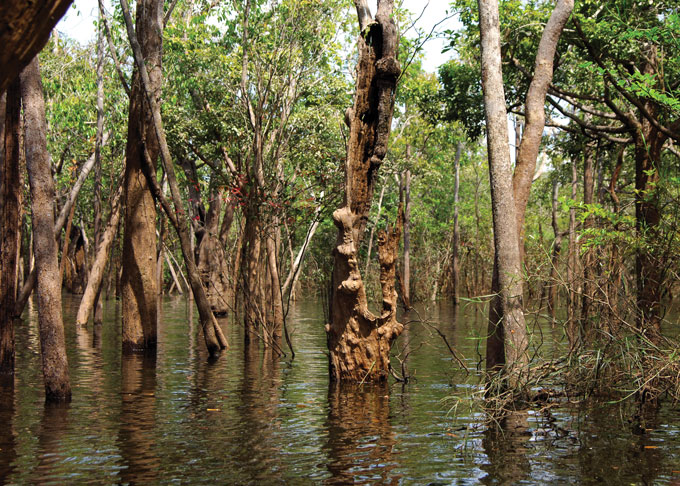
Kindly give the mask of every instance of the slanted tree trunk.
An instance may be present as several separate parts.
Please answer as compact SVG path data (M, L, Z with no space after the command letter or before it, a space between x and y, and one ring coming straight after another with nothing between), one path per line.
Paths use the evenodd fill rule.
M54 207L55 191L47 149L44 101L37 56L21 73L21 91L24 110L25 126L26 163L29 179L32 205L32 226L34 234L34 249L37 278L38 315L43 375L47 401L71 401L71 392L62 318L61 283L58 264L57 245L54 235Z
M0 56L0 93L3 93L18 76L22 69L30 63L47 42L53 28L65 13L73 0L46 0L34 2L27 2L23 0L3 0L0 4Z
M21 213L23 185L20 168L20 158L21 96L19 79L17 78L0 100L0 148L2 152L0 156L1 177L0 184L0 374L14 373L15 348L14 327L14 310L17 291L19 268L18 263L21 233Z
M395 271L400 225L393 231L382 232L379 236L379 253L383 302L381 314L377 317L369 311L365 290L358 265L358 251L368 218L374 187L376 173L386 154L393 112L396 82L401 70L396 57L397 31L393 18L393 0L379 0L377 14L373 20L365 0L355 0L361 33L357 41L359 54L354 105L347 115L350 130L345 167L345 192L344 205L333 213L333 219L338 229L330 301L330 322L326 326L329 355L329 373L332 381L385 381L388 375L390 347L404 328L396 319L397 296L394 286Z
M125 218L123 248L122 301L122 345L125 353L155 350L157 337L156 241L156 210L153 197L143 172L144 158L143 149L147 150L153 165L158 160L159 146L155 136L150 106L145 99L145 93L138 67L134 68L129 109L125 181ZM151 95L156 103L160 100L163 5L163 0L137 0L136 29L144 61L148 69Z
M486 361L487 371L491 376L501 370L508 379L508 385L512 388L522 388L527 378L528 356L528 340L522 304L522 278L515 202L513 195L509 150L507 116L501 67L500 26L497 0L478 0L480 19L482 59L482 81L485 109L495 249L494 266L494 275L498 290L498 306L490 314Z
M106 266L114 240L116 233L117 235L121 211L120 202L122 191L122 185L116 192L113 199L111 213L108 224L104 230L100 244L95 256L94 262L90 271L86 287L77 313L76 322L77 325L86 325L93 308L98 297L101 293L102 281ZM98 323L95 310L95 324Z
M453 237L452 248L453 291L453 301L454 305L458 305L459 301L460 287L460 268L459 253L460 239L459 216L459 200L460 162L462 147L462 143L458 142L454 162L455 172L454 195Z

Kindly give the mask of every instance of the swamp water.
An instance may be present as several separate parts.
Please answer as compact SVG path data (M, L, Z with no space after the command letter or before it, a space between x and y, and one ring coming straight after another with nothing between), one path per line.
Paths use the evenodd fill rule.
M231 347L215 364L207 360L197 318L189 318L189 307L182 298L163 301L157 358L121 358L119 303L106 301L104 325L98 328L77 329L69 323L66 333L74 401L67 407L44 406L35 307L16 328L16 375L13 386L5 383L0 391L0 484L501 484L680 484L680 415L678 408L664 407L654 419L653 429L636 435L619 406L578 407L561 405L548 415L534 411L510 416L503 433L480 426L483 417L469 397L480 389L474 370L480 360L477 337L486 326L485 315L468 306L455 314L450 306L440 305L416 313L438 327L465 359L474 376L466 377L447 350L441 338L426 326L413 322L395 345L395 352L410 353L407 366L414 380L405 387L391 379L388 387L357 386L339 390L329 386L321 304L303 301L292 306L288 319L297 357L276 359L256 348L244 348L242 327L230 323L226 329ZM79 299L65 296L64 322L73 323ZM548 342L555 331L546 325L543 337Z

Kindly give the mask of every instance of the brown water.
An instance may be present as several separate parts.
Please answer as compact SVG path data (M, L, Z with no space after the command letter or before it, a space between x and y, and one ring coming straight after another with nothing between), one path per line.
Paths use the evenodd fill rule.
M232 347L215 363L208 362L195 318L189 319L189 308L183 299L164 301L157 359L121 358L119 308L114 300L107 302L103 327L78 330L67 325L67 340L74 401L67 407L44 407L35 312L30 309L23 324L17 327L17 373L13 388L5 383L0 392L0 484L451 484L680 484L680 416L677 409L662 408L645 434L634 435L626 411L615 405L584 408L560 406L548 416L534 411L509 417L502 432L480 426L481 416L469 394L479 390L479 377L466 378L447 352L442 341L425 326L413 322L396 347L410 354L408 363L414 382L383 387L362 386L341 390L329 387L322 312L319 302L297 303L288 315L297 357L276 359L255 348L243 349L241 327L229 324L227 332ZM450 306L419 310L420 317L428 317L463 354L471 370L478 364L478 331L485 326L482 313L468 307L455 315ZM78 301L66 298L65 322L73 322ZM547 327L542 338L549 342L554 332Z

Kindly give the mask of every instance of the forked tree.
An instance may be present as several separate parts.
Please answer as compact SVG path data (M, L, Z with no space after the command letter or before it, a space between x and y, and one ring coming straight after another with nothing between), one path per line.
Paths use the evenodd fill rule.
M345 188L343 205L332 214L338 230L330 295L330 321L326 326L331 381L385 381L389 371L389 354L391 345L404 328L396 319L397 295L395 288L395 270L402 215L394 230L389 228L379 234L379 255L383 303L380 315L376 316L369 309L365 290L359 268L358 251L368 218L373 193L376 174L386 154L393 113L395 88L401 69L396 56L397 30L393 17L393 0L378 0L376 17L372 18L366 0L355 0L360 28L356 77L356 88L353 107L346 112L346 121L350 128L345 165Z

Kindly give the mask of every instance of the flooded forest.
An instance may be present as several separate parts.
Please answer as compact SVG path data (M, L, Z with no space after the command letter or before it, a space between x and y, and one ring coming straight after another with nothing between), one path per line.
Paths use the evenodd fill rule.
M73 8L91 11L92 36L83 42L61 20L74 0L3 0L0 11L0 379L0 484L680 484L680 279L680 8L676 1L592 0L438 0L421 4L412 0L77 0Z

